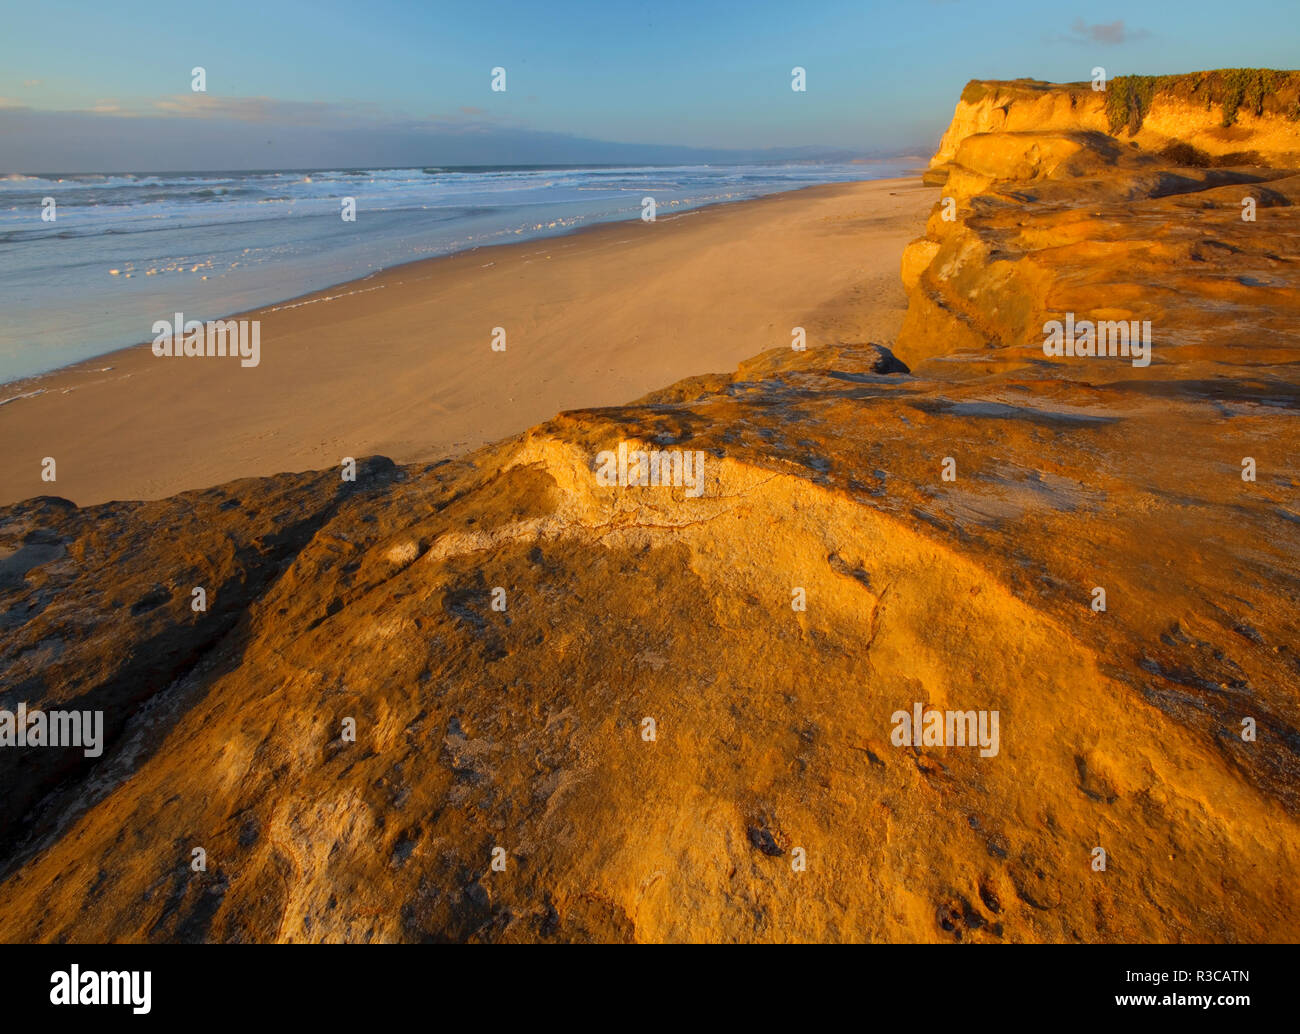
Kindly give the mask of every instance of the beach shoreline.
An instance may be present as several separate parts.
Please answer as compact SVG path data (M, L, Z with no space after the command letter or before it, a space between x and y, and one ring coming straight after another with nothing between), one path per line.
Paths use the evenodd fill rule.
M265 308L414 262L489 246L551 239L596 224L637 221L646 193L654 197L659 217L816 185L913 175L905 160L881 161L876 168L852 168L853 163L763 166L545 170L512 168L454 171L417 169L358 172L197 174L193 176L145 173L76 177L0 177L0 295L12 302L0 334L0 384L24 380L150 340L159 312L207 321ZM68 226L34 230L17 215L62 192L69 194ZM339 196L363 206L360 224L355 210L339 210ZM25 242L21 249L3 247L12 240Z
M653 224L629 221L588 225L554 237L492 245L405 263L228 317L261 321L260 362L252 368L231 357L158 357L145 342L0 385L0 431L11 445L3 454L3 503L54 494L84 506L113 499L153 499L242 477L335 466L346 456L382 454L403 463L457 456L570 409L621 404L687 376L733 369L739 360L790 341L793 326L804 325L809 345L857 340L893 340L906 303L897 268L904 244L919 233L935 192L910 177L819 185L662 216ZM491 348L495 327L506 330L505 351ZM41 479L46 457L55 459L55 481Z

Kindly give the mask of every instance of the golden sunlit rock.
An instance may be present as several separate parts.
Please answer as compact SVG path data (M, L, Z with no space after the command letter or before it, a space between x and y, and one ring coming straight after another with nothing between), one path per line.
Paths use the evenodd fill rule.
M910 309L893 346L854 342L761 352L732 375L700 375L621 407L574 411L458 460L402 468L372 457L348 484L335 471L246 480L153 502L83 507L41 497L0 510L6 703L104 710L109 744L102 758L1 759L4 938L13 941L1272 941L1293 939L1300 910L1300 505L1297 501L1300 185L1294 140L1265 115L1241 118L1254 137L1225 141L1153 106L1144 131L1219 155L1230 145L1287 161L1191 167L1107 132L1104 98L1071 100L1083 88L990 84L960 108L935 160L944 198L901 263ZM1136 329L1115 355L1045 351L1052 324Z

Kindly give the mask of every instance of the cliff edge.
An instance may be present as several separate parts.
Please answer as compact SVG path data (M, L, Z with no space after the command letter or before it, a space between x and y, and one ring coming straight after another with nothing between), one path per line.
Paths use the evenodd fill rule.
M831 340L762 354L731 373L693 377L625 406L572 412L459 460L404 468L375 457L344 482L337 471L246 480L161 501L84 507L47 497L0 509L0 707L99 709L106 716L103 754L1 751L0 936L9 941L1288 941L1300 916L1300 560L1296 417L1300 404L1300 181L1293 152L1276 165L1190 166L1085 125L1043 127L1017 101L1001 116L1021 129L971 132L1001 106L977 97L945 139L945 192L902 266L911 306L895 347ZM1097 351L1102 324L1133 331L1122 352ZM1043 111L1080 110L1052 94Z
M973 80L965 88L932 162L928 182L941 184L946 166L955 160L960 143L975 134L1024 131L1097 132L1110 135L1127 145L1154 152L1181 145L1184 154L1205 163L1227 158L1229 164L1255 163L1295 168L1300 164L1300 72L1263 69L1228 69L1180 75L1152 76L1122 76L1106 81L1104 89L1094 89L1092 82L1056 84L1033 80L997 81Z

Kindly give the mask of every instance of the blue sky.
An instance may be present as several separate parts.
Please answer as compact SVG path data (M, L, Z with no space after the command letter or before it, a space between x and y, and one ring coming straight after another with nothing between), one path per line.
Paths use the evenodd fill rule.
M55 171L59 159L119 168L159 166L116 163L165 153L166 140L220 139L225 154L243 150L292 164L313 165L322 147L368 149L377 138L421 163L439 163L441 139L460 138L448 152L494 156L493 140L521 161L552 160L566 138L711 149L819 148L870 153L929 152L946 123L964 83L972 78L1086 79L1095 64L1114 74L1153 74L1235 66L1300 66L1300 1L1262 0L1235 9L1220 0L1073 4L1051 0L905 0L897 3L739 2L478 2L450 4L377 0L361 4L226 0L219 4L45 3L9 6L0 43L0 169ZM790 70L797 64L807 69L807 93L790 90ZM190 92L190 68L207 70L207 94ZM507 68L507 92L489 90L493 66Z

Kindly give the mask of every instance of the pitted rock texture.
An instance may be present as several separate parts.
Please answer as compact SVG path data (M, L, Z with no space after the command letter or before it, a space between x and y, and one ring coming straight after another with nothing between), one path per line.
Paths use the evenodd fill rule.
M894 348L858 343L762 353L734 374L696 376L623 407L572 412L458 461L402 468L374 458L346 485L335 472L243 481L154 503L87 507L42 498L0 510L1 703L103 708L111 734L102 759L9 763L0 855L1 936L8 941L1274 941L1294 939L1300 912L1300 505L1297 501L1297 176L1283 168L1178 168L1088 131L1052 131L958 145L962 184L903 262L912 307ZM1042 322L1064 312L1153 322L1152 362L1044 356ZM892 716L913 707L999 712L999 750L894 745ZM619 446L704 453L704 489L601 484L598 455ZM1240 220L1244 194L1258 199L1256 222ZM208 585L209 610L191 609L196 584Z

